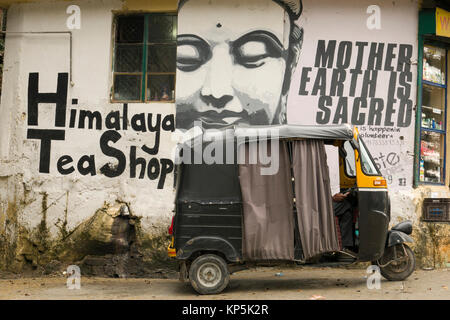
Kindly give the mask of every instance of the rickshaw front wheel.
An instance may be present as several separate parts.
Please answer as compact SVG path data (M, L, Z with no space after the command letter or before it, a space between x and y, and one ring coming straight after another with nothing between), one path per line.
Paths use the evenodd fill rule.
M198 257L193 261L189 269L189 277L191 285L198 293L203 295L212 294L217 294L223 291L227 286L229 282L229 274L227 265L223 258L214 254L206 254Z
M404 280L410 276L415 269L415 256L411 248L405 244L399 244L392 247L386 248L382 258L379 259L376 264L380 267L380 272L382 276L388 280L393 281L400 281Z

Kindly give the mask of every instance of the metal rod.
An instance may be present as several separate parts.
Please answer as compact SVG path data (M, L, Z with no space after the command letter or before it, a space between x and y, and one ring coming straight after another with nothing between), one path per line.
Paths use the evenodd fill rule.
M71 86L74 86L73 82L72 73L73 69L72 68L73 60L72 62L73 55L72 50L73 52L73 46L72 42L73 42L72 32L70 31L22 31L18 32L14 31L0 31L0 34L7 34L5 35L12 34L69 34L69 39L70 59L69 72L70 82Z

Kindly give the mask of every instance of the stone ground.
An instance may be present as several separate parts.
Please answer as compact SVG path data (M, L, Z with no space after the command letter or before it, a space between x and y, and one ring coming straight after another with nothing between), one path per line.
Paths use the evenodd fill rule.
M363 299L376 300L388 299L393 300L408 300L412 299L435 300L450 300L450 269L431 270L429 271L418 269L406 280L401 282L393 282L381 279L381 289L369 290L366 285L367 275L364 269L324 268L303 267L294 269L289 268L272 267L268 268L259 268L238 272L231 276L228 288L221 294L213 296L200 296L196 294L188 283L182 283L175 279L137 279L81 277L81 290L69 290L66 286L66 278L62 275L47 277L26 277L10 276L3 274L0 280L0 300L24 300L53 300L57 299L68 300L76 300L80 299L97 300L111 299L120 300L126 299L137 300L172 300L183 299L250 300L311 300L315 299L338 300L344 299L357 300Z

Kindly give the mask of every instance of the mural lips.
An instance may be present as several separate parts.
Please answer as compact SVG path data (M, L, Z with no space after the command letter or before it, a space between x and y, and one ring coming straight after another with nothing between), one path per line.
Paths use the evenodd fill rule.
M202 112L197 111L186 105L178 105L176 127L179 129L189 129L193 127L195 121L200 121L203 128L207 129L216 128L223 128L241 124L244 125L255 125L267 123L269 122L267 113L263 110L258 110L250 114L246 109L241 112L234 112L227 110L223 110L219 112L213 110Z

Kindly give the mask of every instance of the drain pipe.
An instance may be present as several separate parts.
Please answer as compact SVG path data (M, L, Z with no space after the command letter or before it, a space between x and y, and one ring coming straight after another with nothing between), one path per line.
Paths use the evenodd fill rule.
M10 35L14 35L14 34L18 35L25 34L68 34L69 36L70 56L70 61L69 65L70 71L69 70L70 83L72 87L75 85L73 81L72 74L72 67L73 49L72 32L70 31L27 31L23 32L5 31L0 31L0 34Z

